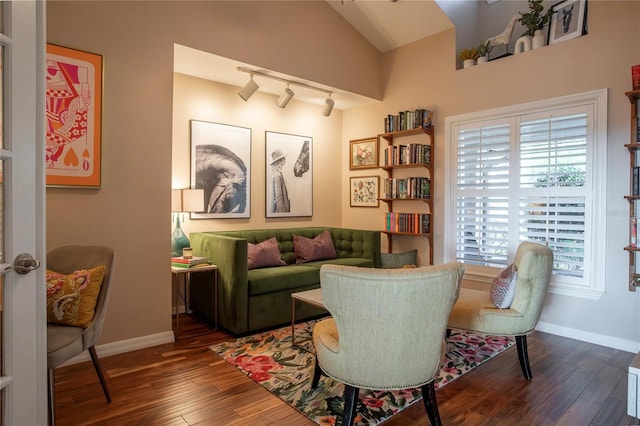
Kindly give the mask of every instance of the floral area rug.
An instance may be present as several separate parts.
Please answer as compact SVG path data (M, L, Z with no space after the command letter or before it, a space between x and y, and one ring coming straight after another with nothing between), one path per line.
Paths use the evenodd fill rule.
M315 363L315 358L311 336L314 321L295 325L295 345L292 345L290 326L253 335L214 345L210 347L215 353L231 364L235 366L252 379L320 425L336 425L336 418L342 415L344 385L323 375L317 388L312 390L310 386ZM447 341L448 352L436 381L436 389L456 379L514 344L513 337L489 336L454 329ZM377 391L361 389L357 409L356 423L360 425L376 425L422 398L419 388L396 391Z

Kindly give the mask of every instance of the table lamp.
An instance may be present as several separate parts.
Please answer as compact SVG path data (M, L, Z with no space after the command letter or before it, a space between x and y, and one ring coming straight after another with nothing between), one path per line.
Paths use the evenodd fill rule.
M181 228L180 221L180 213L189 212L200 212L204 211L204 189L172 189L172 211L175 215L176 226L172 233L172 239L171 243L172 253L172 257L181 256L184 248L190 246L190 242Z

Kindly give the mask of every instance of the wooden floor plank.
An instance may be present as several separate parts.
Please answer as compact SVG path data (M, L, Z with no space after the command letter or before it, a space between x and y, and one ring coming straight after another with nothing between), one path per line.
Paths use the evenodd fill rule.
M100 359L112 394L112 404L107 404L91 362L58 368L56 372L57 424L61 426L72 425L155 425L170 426L245 425L312 426L316 424L270 393L213 353L208 346L233 338L223 332L211 332L187 316L181 316L181 327L185 325L184 340ZM536 425L603 425L640 425L640 420L626 416L626 391L627 367L635 355L629 353L535 331L528 339L533 381L523 379L515 349L510 349L438 390L436 394L443 423L447 425ZM422 402L418 401L383 424L386 426L429 425Z

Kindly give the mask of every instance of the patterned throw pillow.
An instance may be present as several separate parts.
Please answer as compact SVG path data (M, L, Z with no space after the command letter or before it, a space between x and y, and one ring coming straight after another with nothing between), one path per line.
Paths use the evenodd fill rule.
M296 263L302 263L319 260L332 259L337 258L337 253L329 230L325 230L314 238L312 239L293 234L293 244L296 257Z
M95 308L105 272L105 266L99 266L89 270L79 270L67 275L49 270L46 271L47 289L47 322L86 328L91 322L94 316Z
M505 308L509 308L512 302L514 297L517 278L517 273L514 265L512 264L506 268L493 280L491 288L491 298L496 307L504 309Z
M248 269L252 269L275 266L285 266L286 264L282 259L278 246L277 238L273 237L256 244L248 243Z

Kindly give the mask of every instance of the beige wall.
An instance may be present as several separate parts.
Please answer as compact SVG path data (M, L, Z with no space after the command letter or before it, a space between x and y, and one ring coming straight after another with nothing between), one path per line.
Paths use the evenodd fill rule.
M146 2L48 2L48 40L54 43L105 54L104 139L103 190L47 190L47 235L49 247L68 242L99 242L115 246L118 256L116 284L107 317L102 343L112 342L170 330L170 274L166 271L170 231L169 192L173 179L186 179L187 120L193 118L252 127L252 216L250 220L187 222L187 231L210 227L288 226L290 222L268 222L264 217L264 163L263 131L272 130L314 137L314 211L324 221L360 228L380 228L384 209L349 208L348 176L378 174L374 171L349 172L347 158L349 140L381 134L384 115L415 107L434 109L436 129L435 212L435 263L445 260L442 248L444 149L444 119L448 116L603 88L609 89L607 212L606 294L597 302L550 294L542 319L553 331L587 339L596 336L608 336L613 344L640 341L639 293L627 292L627 257L622 248L627 242L627 173L628 155L623 146L629 138L629 105L623 92L630 89L630 65L640 63L639 34L640 2L589 2L589 35L469 69L455 71L455 32L447 31L380 56L359 36L351 33L324 2ZM330 116L327 129L316 107L293 101L285 110L274 109L272 96L256 93L250 102L238 104L233 87L172 75L172 43L177 43L375 98L384 98L384 102ZM208 91L216 98L205 100L212 111L201 109L177 91ZM341 188L341 202L330 205L335 188ZM425 243L420 239L409 239L399 249ZM246 112L254 108L258 117L247 124ZM333 189L323 186L324 175L329 177ZM324 31L336 24L336 33ZM275 33L276 21L283 31ZM332 168L340 161L340 171Z
M628 205L623 197L628 191L628 153L623 145L629 141L629 100L623 93L631 89L631 65L640 63L640 2L589 1L589 34L576 39L455 72L455 31L447 31L383 55L384 102L382 106L349 110L344 113L344 140L367 136L373 131L381 132L383 114L419 107L434 109L436 130L435 193L435 264L451 258L443 252L444 183L444 119L450 116L600 89L608 89L608 140L602 142L608 144L606 258L599 260L606 265L606 292L600 300L588 300L550 294L541 319L546 330L579 338L590 339L604 334L612 345L633 342L640 348L640 291L628 292L628 255L622 248L628 244ZM344 208L343 226L351 226L362 221L359 210ZM424 251L424 240L412 238L405 241L407 248L416 247ZM363 116L373 119L371 131L362 130ZM349 200L343 191L345 204ZM386 210L381 207L378 217Z
M169 268L171 219L170 210L170 189L172 185L172 140L175 133L178 144L186 142L185 120L173 126L173 44L177 43L266 68L369 96L380 97L380 54L354 30L325 2L224 2L48 1L47 6L47 42L101 54L104 58L103 134L103 173L101 190L47 189L47 247L70 243L93 243L114 246L117 257L113 289L101 340L102 344L171 331L171 282ZM330 152L321 148L323 144L335 145L338 141L341 116L336 110L326 122L331 123L330 128L320 127L322 116L309 120L304 111L310 107L293 102L286 110L273 112L271 124L258 117L259 126L254 129L253 159L263 158L259 137L264 129L293 132L314 137L314 151L320 159L327 160ZM246 112L260 104L262 95L257 94L245 111L227 109L218 101L214 105L220 115L211 115L202 110L189 117L249 126ZM314 198L314 219L335 223L339 221L339 205L325 211L319 207L330 198L317 177ZM263 200L253 199L252 222L234 221L235 226L260 226L263 222ZM260 161L255 161L253 189L259 196L264 174ZM284 117L295 112L297 120L286 126ZM340 175L331 174L330 181Z
M341 150L342 112L335 109L329 117L321 115L321 107L292 99L284 110L276 105L277 96L256 92L247 103L239 97L237 87L175 73L174 84L173 174L173 185L176 189L189 187L189 155L190 151L189 136L189 120L198 120L251 128L251 180L250 185L251 217L246 219L209 219L187 220L182 227L185 232L242 229L280 228L291 226L340 226L342 210L339 193L341 184L340 155ZM313 175L313 217L266 218L265 211L265 154L265 131L270 131L312 137ZM288 159L291 168L296 158Z

